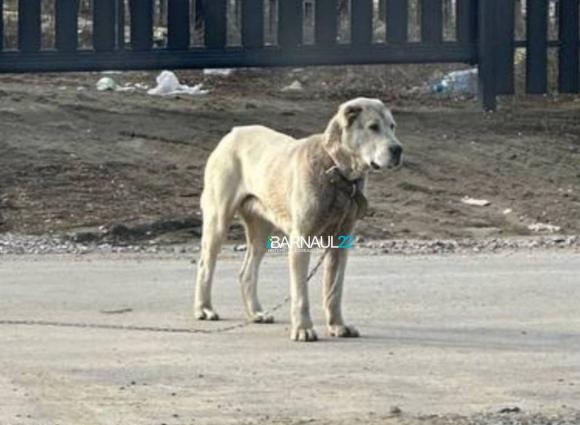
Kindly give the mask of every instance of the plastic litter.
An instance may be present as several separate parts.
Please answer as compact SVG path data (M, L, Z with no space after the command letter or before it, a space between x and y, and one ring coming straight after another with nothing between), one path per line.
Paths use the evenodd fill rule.
M432 85L431 92L439 94L459 94L476 95L478 92L478 72L477 68L474 68L466 70L456 71L449 73L437 81Z
M490 201L483 199L478 199L472 198L465 196L467 197L462 198L461 202L467 205L474 206L483 207L488 206L492 203Z
M222 69L218 68L216 69L204 69L203 74L207 76L219 76L226 77L231 75L234 71L233 69L225 68Z
M173 95L181 95L183 94L196 96L199 95L206 95L208 91L202 89L202 84L199 84L192 87L187 85L182 85L175 74L170 71L164 71L160 73L156 79L157 87L151 89L146 92L150 95L164 96Z
M96 89L99 91L116 91L119 87L116 81L110 77L103 77L98 81L96 85Z
M541 223L536 223L528 226L528 230L539 233L540 232L555 233L560 231L561 227L549 224Z
M301 82L297 80L293 81L290 85L286 86L281 89L282 92L300 92L304 90L304 88Z

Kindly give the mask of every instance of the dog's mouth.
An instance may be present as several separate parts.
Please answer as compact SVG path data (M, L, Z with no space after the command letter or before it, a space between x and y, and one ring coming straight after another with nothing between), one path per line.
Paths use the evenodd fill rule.
M403 164L402 158L394 160L389 161L389 162L386 167L382 167L377 164L376 162L372 161L370 164L370 168L371 168L373 172L379 172L385 169L390 170L397 170L401 168L402 168L402 162Z

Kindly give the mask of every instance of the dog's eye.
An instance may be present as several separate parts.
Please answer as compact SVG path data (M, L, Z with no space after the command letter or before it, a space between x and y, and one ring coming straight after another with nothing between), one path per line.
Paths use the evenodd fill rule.
M390 127L390 128L393 132L395 129L395 124L391 124Z
M377 124L372 124L368 126L369 130L373 131L374 132L379 132L380 130L380 126Z

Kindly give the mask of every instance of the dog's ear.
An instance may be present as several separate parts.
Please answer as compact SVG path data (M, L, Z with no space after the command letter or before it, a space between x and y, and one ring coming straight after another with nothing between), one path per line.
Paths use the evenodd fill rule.
M348 127L350 127L362 112L362 107L355 105L350 105L344 108L343 114Z
M324 144L327 149L337 149L341 144L342 132L342 128L340 123L338 117L334 117L330 122L324 134Z
M339 113L331 120L324 134L323 146L334 162L344 173L348 173L352 166L352 155L343 145L342 139L343 135L343 127L344 125L343 120Z

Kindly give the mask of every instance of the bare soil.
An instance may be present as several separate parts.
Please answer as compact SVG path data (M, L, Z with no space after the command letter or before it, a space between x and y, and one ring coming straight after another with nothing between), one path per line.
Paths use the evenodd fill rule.
M102 74L32 75L1 75L0 80L0 232L90 234L108 229L118 233L120 238L139 235L173 241L199 236L199 204L205 160L224 134L234 125L263 124L298 137L322 131L339 103L357 95L380 97L393 106L406 154L405 168L397 172L372 175L368 186L371 214L359 224L359 233L368 238L476 238L530 234L527 225L538 222L559 225L566 234L580 234L580 100L577 96L503 99L498 113L483 114L474 100L425 96L417 87L448 68L426 67L409 74L406 67L347 68L263 71L245 70L228 77L205 76L193 71L177 73L184 83L204 82L211 94L201 97L152 98L143 92L96 92L95 84ZM127 73L111 75L118 81L153 85L156 73ZM489 207L472 207L460 202L464 196L491 200ZM282 93L279 89L298 78L306 89L298 93ZM234 228L233 238L242 236L238 228Z

